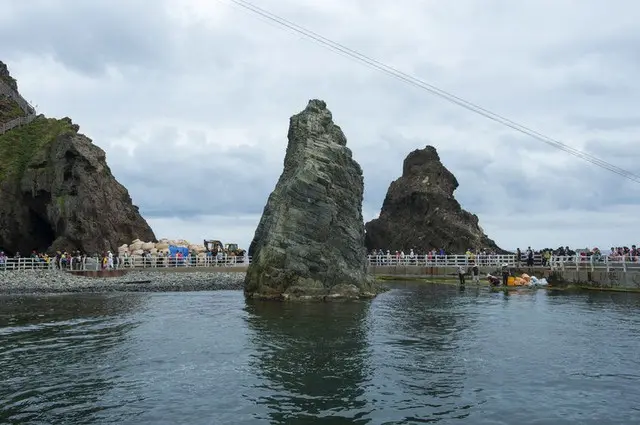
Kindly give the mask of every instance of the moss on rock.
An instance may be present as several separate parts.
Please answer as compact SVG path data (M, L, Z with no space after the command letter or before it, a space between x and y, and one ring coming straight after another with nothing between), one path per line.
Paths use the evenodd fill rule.
M43 149L45 149L60 135L75 131L73 125L70 120L49 119L44 117L38 117L29 124L12 130L0 136L0 182L13 177L20 179L34 155Z
M0 96L0 124L3 124L20 117L25 116L24 111L20 107L17 102L10 98L5 96Z

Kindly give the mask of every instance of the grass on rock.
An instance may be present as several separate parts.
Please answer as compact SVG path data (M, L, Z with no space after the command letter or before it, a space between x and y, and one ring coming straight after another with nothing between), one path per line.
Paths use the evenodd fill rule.
M15 128L0 136L0 182L11 177L21 178L27 166L35 154L40 150L45 148L59 136L69 132L74 132L71 123L67 121L38 117L29 124L21 127Z
M20 107L17 102L12 99L5 96L0 96L0 124L3 124L20 117L25 116L24 111Z

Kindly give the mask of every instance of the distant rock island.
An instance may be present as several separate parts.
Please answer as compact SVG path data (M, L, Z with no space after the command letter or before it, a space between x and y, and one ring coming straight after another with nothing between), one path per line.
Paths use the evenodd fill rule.
M106 162L105 152L84 135L78 133L79 127L68 118L54 119L35 114L35 110L19 95L16 81L11 77L5 64L0 63L0 249L13 253L27 254L31 251L81 250L89 254L110 250L115 251L117 247L134 239L156 241L155 235L132 201L126 188L116 181Z
M354 299L374 296L373 280L368 276L362 211L363 189L363 177L361 167L353 158L342 130L333 122L331 113L323 100L310 100L306 108L290 118L288 142L283 171L275 188L269 197L249 250L252 260L245 278L245 293L249 298L284 300L313 300Z
M423 253L433 249L443 248L449 253L463 253L468 249L485 249L503 252L484 232L479 225L478 217L464 210L452 194L459 185L454 175L441 163L439 155L433 146L428 146L423 149L413 151L404 160L402 176L390 184L379 217L366 224L366 249L402 250L406 251L413 249Z

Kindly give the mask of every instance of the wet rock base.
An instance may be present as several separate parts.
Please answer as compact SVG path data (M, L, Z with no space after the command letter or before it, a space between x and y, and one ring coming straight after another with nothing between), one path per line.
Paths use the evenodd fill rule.
M290 301L313 302L342 302L364 300L369 300L374 298L379 294L389 289L380 284L373 284L368 291L363 291L354 285L342 284L344 285L337 285L329 289L321 287L297 286L290 287L284 292L280 292L275 290L271 292L260 291L260 292L245 292L245 296L249 299L271 301Z

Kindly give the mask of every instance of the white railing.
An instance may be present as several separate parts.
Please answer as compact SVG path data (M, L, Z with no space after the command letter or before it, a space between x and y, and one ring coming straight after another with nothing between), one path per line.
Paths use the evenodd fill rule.
M186 258L129 256L130 257L113 257L113 263L103 264L103 259L95 257L71 257L64 260L53 258L46 260L42 258L10 258L0 259L0 271L13 270L53 270L57 269L68 270L89 271L106 269L110 270L129 269L159 269L193 267L200 268L223 267L238 267L250 264L251 257L237 257L229 256L215 257L211 256L203 257L184 257Z
M458 267L462 266L469 267L475 263L483 267L500 267L505 264L511 267L527 267L526 258L522 258L518 264L515 255L479 255L475 256L459 255L438 256L420 255L400 257L389 255L368 255L368 262L370 266ZM130 256L128 257L113 257L113 264L107 263L107 269L142 269L192 267L206 268L217 267L237 267L250 264L252 258L227 256L219 257L210 256L202 257L193 257L189 256L184 258ZM579 255L571 256L552 256L547 260L538 255L534 257L533 266L538 267L544 267L554 270L574 270L619 269L626 271L630 269L640 269L640 257L620 256L615 255L598 257L594 256L584 257ZM104 268L102 259L94 257L72 257L62 261L52 258L45 260L41 258L6 258L0 258L0 271L15 270L61 269L66 270L100 270Z
M498 267L506 264L510 267L528 267L528 262L526 256L522 256L519 262L516 255L478 255L474 256L462 255L449 255L445 256L431 255L398 256L397 255L368 255L369 266L408 266L431 267L448 267L471 266L475 263L481 266ZM622 256L592 256L588 257L579 255L569 256L553 256L546 258L540 255L535 255L533 259L533 267L545 267L555 270L575 269L580 270L587 270L621 268L625 271L629 268L640 268L640 257Z
M510 265L515 264L515 255L494 255L476 256L475 258L464 255L447 255L443 256L437 255L416 255L413 257L406 255L404 257L392 255L369 255L368 258L370 266L424 266L453 267L471 265L476 261L483 266L498 266L506 263Z

